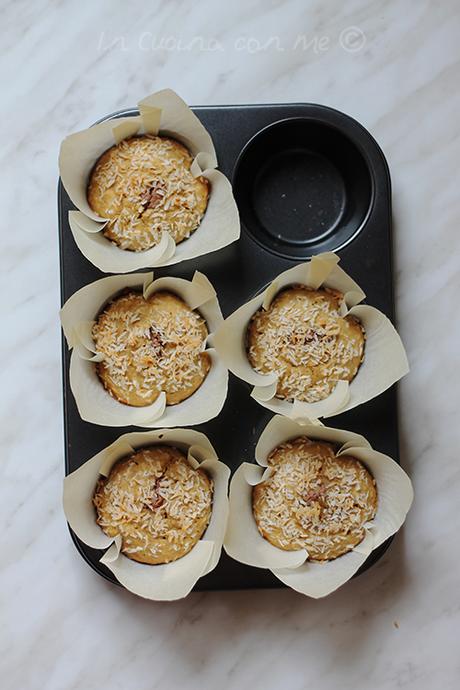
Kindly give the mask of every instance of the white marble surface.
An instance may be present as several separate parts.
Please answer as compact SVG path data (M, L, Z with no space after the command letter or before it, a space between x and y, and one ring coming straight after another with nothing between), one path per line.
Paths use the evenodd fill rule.
M0 665L3 690L49 690L223 688L382 690L401 687L420 690L459 688L459 527L458 320L460 198L458 193L460 10L457 0L408 2L396 1L271 2L234 0L230 3L140 2L11 2L2 2L2 45L7 49L0 62L2 81L2 184L0 188L3 216L1 267L2 296L1 509L2 516ZM104 582L87 567L71 545L60 505L63 466L58 309L59 303L56 203L57 152L61 138L115 109L135 104L141 95L170 85L191 103L314 101L332 105L358 118L378 139L388 158L393 175L396 230L397 306L400 328L411 359L412 373L401 385L403 463L412 475L417 497L404 529L379 565L324 601L311 601L289 591L194 594L182 602L167 604L146 603ZM349 27L358 27L365 37L364 46L355 37L345 50L338 38Z

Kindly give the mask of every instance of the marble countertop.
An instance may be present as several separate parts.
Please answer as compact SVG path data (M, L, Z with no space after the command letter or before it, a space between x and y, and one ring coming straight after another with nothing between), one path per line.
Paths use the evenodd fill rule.
M230 3L138 2L29 2L3 4L1 32L5 53L1 59L3 140L1 197L3 211L2 292L1 512L2 517L0 670L4 690L52 690L212 688L355 690L458 688L460 677L458 647L459 623L458 396L458 318L460 201L457 178L460 132L460 6L455 0L440 3L356 0L349 2L236 0ZM379 141L388 159L393 178L397 316L413 371L400 385L402 463L413 478L416 498L405 527L378 565L325 600L313 601L289 591L193 594L177 603L148 603L98 578L83 562L70 541L61 507L63 464L60 363L59 292L56 204L57 157L60 140L68 133L83 128L107 112L135 104L141 96L169 85L194 104L301 101L320 102L337 108L360 120Z

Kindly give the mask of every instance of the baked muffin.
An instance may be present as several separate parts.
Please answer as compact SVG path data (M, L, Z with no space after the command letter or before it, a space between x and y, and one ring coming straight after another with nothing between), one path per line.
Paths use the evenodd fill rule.
M140 407L152 404L163 390L166 395L166 404L171 405L179 403L192 395L203 382L210 368L210 356L203 350L208 332L205 321L197 311L193 310L180 298L169 292L159 291L152 294L147 300L140 293L130 292L112 300L99 316L92 329L96 351L104 356L104 360L96 364L96 370L101 381L109 393L120 402L132 406Z
M377 490L372 476L360 461L350 456L336 457L333 444L311 441L305 437L299 437L275 448L267 460L273 472L268 479L253 488L253 512L258 529L262 536L275 546L286 551L306 549L309 555L309 560L320 561L335 559L353 548L362 541L365 535L364 524L373 519L377 508Z
M110 538L120 535L122 540L121 551L128 557L141 563L154 564L168 563L186 555L198 542L209 524L212 508L213 482L203 470L192 468L183 452L173 447L160 445L138 451L129 457L115 463L108 477L98 480L93 499L99 526Z
M361 324L352 317L340 315L340 307L343 302L343 293L327 289L312 290L304 286L293 286L282 291L274 298L267 310L262 308L253 315L247 328L247 355L252 367L261 374L278 373L276 397L288 400L297 400L312 403L322 400L331 394L339 380L351 381L356 375L364 356L365 334Z
M87 192L88 202L92 210L109 220L103 231L106 237L123 249L134 251L146 250L159 243L163 231L168 231L177 244L190 236L198 228L207 206L209 187L206 177L193 177L191 172L192 156L185 146L172 138L150 135L143 135L125 139L105 152L97 161L90 175Z

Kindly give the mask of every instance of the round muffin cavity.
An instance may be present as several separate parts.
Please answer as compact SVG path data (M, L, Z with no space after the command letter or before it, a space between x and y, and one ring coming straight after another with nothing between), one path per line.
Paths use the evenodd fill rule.
M339 380L351 381L356 375L364 356L365 334L361 324L352 317L340 315L340 308L343 301L342 293L327 289L312 290L304 286L294 286L279 292L266 310L261 308L251 318L247 331L247 356L252 367L260 374L278 373L276 397L288 400L297 400L312 403L322 400L332 393Z
M166 395L166 404L171 405L179 403L192 395L202 384L211 366L210 357L204 350L208 329L202 316L174 294L159 290L146 299L140 293L130 292L113 300L99 316L92 330L96 351L105 358L96 365L97 374L107 391L120 402L132 406L140 407L152 404L163 390Z
M207 178L193 176L191 169L193 158L185 146L170 137L143 135L129 138L110 148L98 159L90 175L87 191L88 202L93 211L108 220L103 232L106 237L124 250L139 251L146 250L158 244L164 231L168 232L177 244L189 237L198 227L206 210L209 192L209 184Z
M138 451L129 457L115 463L108 477L98 480L93 499L97 517L96 522L109 537L120 535L122 540L121 551L128 557L136 561L153 565L166 563L177 560L187 554L201 538L209 523L212 509L213 482L203 470L192 468L183 452L173 447L160 445Z
M332 560L351 550L362 541L365 535L364 525L375 517L377 506L377 491L374 479L362 463L355 458L344 455L336 458L333 444L312 441L305 437L299 437L275 448L267 460L273 472L268 479L252 488L253 513L259 531L263 537L275 546L283 550L308 550L309 560L318 561Z

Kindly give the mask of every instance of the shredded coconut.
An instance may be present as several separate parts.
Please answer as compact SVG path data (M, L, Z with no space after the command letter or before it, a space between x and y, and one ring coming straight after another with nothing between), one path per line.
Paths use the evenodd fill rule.
M275 372L279 375L277 397L290 400L295 399L311 403L324 399L331 394L340 380L352 381L363 359L365 338L363 327L351 316L341 317L340 310L344 295L336 291L326 290L312 290L303 286L294 286L279 293L272 302L267 310L261 309L254 314L249 324L247 334L247 352L250 363L257 372L264 374Z

